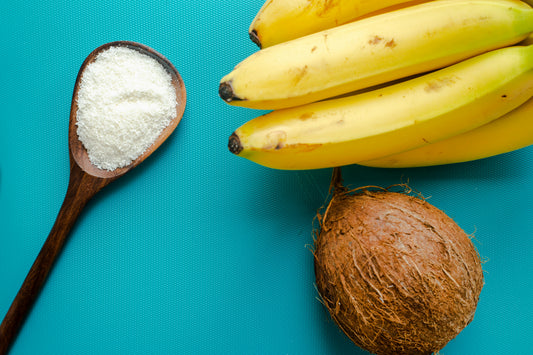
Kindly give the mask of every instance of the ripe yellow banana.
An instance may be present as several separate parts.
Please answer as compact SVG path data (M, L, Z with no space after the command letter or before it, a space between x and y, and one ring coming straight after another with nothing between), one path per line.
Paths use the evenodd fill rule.
M268 110L296 106L340 95L412 75L440 68L490 50L518 43L533 31L533 9L521 1L509 0L437 0L368 18L273 46L256 52L237 65L234 70L221 79L219 90L220 97L232 105Z
M249 31L250 38L261 48L266 48L290 40L344 24L366 16L374 15L383 12L388 12L403 7L414 5L431 0L340 0L336 1L326 0L267 0L256 15L250 26Z
M419 77L380 89L342 98L328 100L292 108L274 111L255 118L242 125L230 136L228 147L231 152L267 167L291 170L325 168L358 163L409 150L471 130L498 118L530 99L533 94L533 45L507 47L489 52Z
M365 166L388 168L420 167L465 162L489 157L513 151L533 144L533 97L514 110L495 120L475 129L453 137L415 149L381 158L358 163Z
M486 158L520 149L533 144L533 97L525 103L503 116L480 127L447 139L404 152L385 157L362 162L357 164L371 167L392 168L420 167L449 164L471 161ZM518 44L525 46L533 44L533 34Z

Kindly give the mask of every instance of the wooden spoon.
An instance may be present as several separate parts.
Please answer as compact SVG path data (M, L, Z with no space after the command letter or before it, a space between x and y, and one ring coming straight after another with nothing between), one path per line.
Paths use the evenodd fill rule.
M175 67L163 55L144 45L138 43L126 41L118 41L105 44L94 50L85 60L80 68L76 81L71 106L69 131L70 178L65 198L49 235L26 277L0 326L0 355L6 354L17 335L25 319L44 284L49 273L71 229L87 202L99 191L104 187L141 163L163 143L175 129L183 115L186 102L186 90L182 79ZM82 74L87 65L93 62L101 51L113 46L123 46L136 50L157 60L170 73L176 92L176 105L177 115L163 131L154 143L140 156L128 166L110 171L100 169L91 163L87 152L77 134L77 97Z

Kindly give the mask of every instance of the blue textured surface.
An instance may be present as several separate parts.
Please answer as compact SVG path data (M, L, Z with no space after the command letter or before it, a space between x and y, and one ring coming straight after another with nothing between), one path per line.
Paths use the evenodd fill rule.
M191 2L183 1L23 1L5 0L0 3L0 64L0 116L0 318L4 315L51 228L65 194L68 177L67 127L72 91L77 72L85 57L97 46L117 39L141 42L166 55L179 70L187 86L188 100L185 116L170 140L136 170L102 190L85 208L12 350L12 354L362 354L337 328L316 298L311 250L313 216L326 197L331 170L288 172L267 169L228 153L226 146L230 132L259 113L226 105L217 95L219 78L257 48L247 37L248 26L263 0ZM486 280L475 319L441 354L533 354L531 336L533 332L533 204L533 149L528 149L476 162L443 167L391 170L370 169L354 166L344 169L345 183L355 186L408 182L475 236L475 244L483 257Z

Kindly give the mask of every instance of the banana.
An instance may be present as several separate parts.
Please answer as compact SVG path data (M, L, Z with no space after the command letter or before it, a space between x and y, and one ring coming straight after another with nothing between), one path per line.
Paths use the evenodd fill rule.
M437 0L372 17L323 31L257 51L241 62L228 74L221 79L219 87L219 96L231 105L268 110L291 107L325 99L443 67L490 50L518 43L533 31L533 9L521 1L509 0Z
M518 44L523 45L529 45L533 44L533 34L532 34L521 42Z
M371 167L392 168L418 167L440 165L471 161L486 158L520 149L533 144L533 98L512 111L495 120L475 129L453 137L415 149L385 157L358 163L358 164Z
M415 149L385 157L358 163L364 166L386 168L406 168L431 166L466 162L490 157L506 153L526 147L533 144L533 98L514 110L495 120L475 129L447 139ZM526 46L533 44L533 34L518 44Z
M249 36L260 48L264 48L347 23L366 16L366 17L425 2L431 0L384 0L380 1L372 0L340 0L336 1L326 0L267 0L257 13L249 28Z
M240 126L229 138L228 148L233 153L270 168L292 170L325 168L359 163L405 151L457 135L483 125L505 114L530 99L533 94L533 45L507 47L479 55L456 64L397 84L351 96L323 101L297 107L274 111L255 118Z

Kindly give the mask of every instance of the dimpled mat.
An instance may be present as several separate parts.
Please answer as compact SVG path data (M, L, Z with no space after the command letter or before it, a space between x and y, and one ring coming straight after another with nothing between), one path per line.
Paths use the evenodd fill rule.
M86 56L99 45L116 40L137 41L153 48L171 60L185 81L188 99L183 120L166 143L135 170L103 189L83 210L47 282L11 350L11 355L168 354L364 354L338 329L319 300L314 283L312 245L315 214L327 198L331 170L279 171L265 168L227 152L228 137L238 126L263 112L228 106L218 96L218 81L240 61L258 49L248 38L248 26L264 1L102 1L51 1L45 2L6 1L0 2L0 41L1 45L0 98L2 113L0 120L0 318L4 315L52 227L66 192L69 170L67 131L71 99L77 72ZM484 262L485 284L473 322L441 351L441 355L468 354L532 354L533 314L533 237L533 149L526 148L509 154L470 163L415 169L377 169L350 166L343 169L344 182L350 186L408 184L453 218L470 235Z

